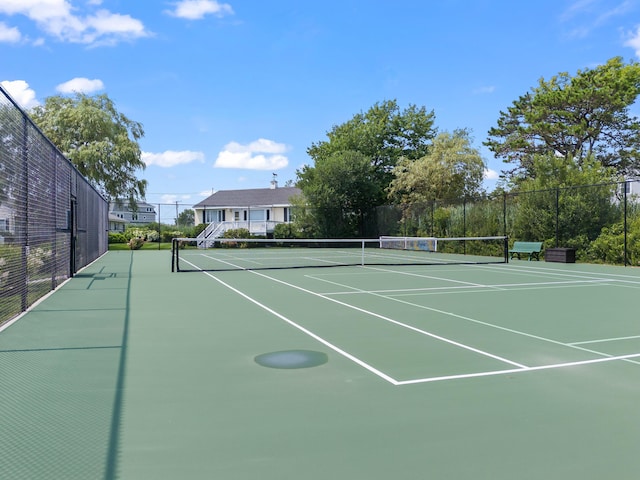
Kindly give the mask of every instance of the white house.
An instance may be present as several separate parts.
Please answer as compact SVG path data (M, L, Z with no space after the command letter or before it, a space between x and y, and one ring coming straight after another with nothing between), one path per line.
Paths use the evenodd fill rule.
M627 180L623 185L623 187L626 191L627 196L631 195L634 199L634 200L640 197L640 180Z
M280 223L289 223L291 219L291 198L301 195L301 190L294 187L278 187L277 182L273 180L270 188L235 190L223 190L216 192L204 200L193 206L196 225L204 223L209 224L207 228L201 235L206 238L216 238L221 236L226 230L242 228L248 229L254 235L267 235L271 233L276 225Z

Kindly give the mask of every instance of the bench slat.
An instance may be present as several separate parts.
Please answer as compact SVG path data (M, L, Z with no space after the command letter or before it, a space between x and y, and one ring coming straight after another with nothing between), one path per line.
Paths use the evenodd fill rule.
M513 259L515 255L520 260L520 254L528 254L528 259L532 261L532 257L539 261L539 254L542 249L542 242L529 242L515 241L513 247L509 250L510 258Z

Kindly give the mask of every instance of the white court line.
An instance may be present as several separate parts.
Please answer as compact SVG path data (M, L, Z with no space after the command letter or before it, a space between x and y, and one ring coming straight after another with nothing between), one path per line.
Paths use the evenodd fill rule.
M581 280L569 281L547 282L519 283L490 285L471 284L463 286L451 286L431 287L404 289L376 290L363 290L357 289L356 291L338 292L325 293L325 295L340 295L366 293L377 294L398 294L394 296L407 296L436 291L450 291L457 294L461 290L494 290L498 289L502 291L507 290L511 291L524 289L518 287L544 287L555 288L558 286L581 286L584 284L593 284L600 285L615 281L614 279L604 279L602 280ZM311 275L305 275L309 278L314 278L320 281L325 281L324 279ZM431 279L436 277L427 277Z
M524 369L515 369L475 373L423 378L403 381L398 381L396 385L401 386L415 384L435 382L439 381L481 377L528 372L535 371L562 368L621 360L631 360L629 359L640 357L640 353L632 354L613 357L601 358L582 361L564 363L558 364L537 366Z
M379 314L340 301L298 286L269 276L255 271L249 271L251 273L287 286L340 305L383 320L388 322L444 342L502 362L522 368L528 368L527 366L473 347L461 343L426 331Z
M397 298L397 295L393 296L387 296L374 293L370 293L371 295L386 299L421 309L430 311L484 326L545 342L598 355L607 358L612 357L612 355L586 348L524 332L493 324L476 319L434 308L410 302ZM317 278L318 281L325 282L345 288L351 289L365 293L358 288L321 278ZM628 362L638 364L638 361L625 359Z
M601 272L592 272L575 270L570 273L565 273L552 268L538 267L531 265L516 265L510 264L507 266L475 265L476 268L493 270L500 269L507 269L511 273L520 274L521 272L525 273L533 273L545 276L553 275L558 276L563 276L583 278L604 277L613 277L610 279L622 282L640 285L640 277L636 276L621 274L616 274Z
M635 339L639 339L640 335L636 335L634 336L618 337L614 338L602 339L593 340L577 342L568 343L568 345L575 346L573 345L578 345L598 343L612 342L619 341Z
M399 386L440 381L509 374L590 364L616 360L624 360L638 364L629 359L640 357L640 354L635 354L619 356L613 356L580 347L571 347L581 350L605 356L604 358L558 364L529 367L489 354L490 357L501 360L518 367L513 369L425 378L399 381L343 350L305 328L209 273L200 269L195 265L185 260L183 260L191 265L209 277L256 305L311 337L348 359L395 386ZM439 337L385 317L333 299L272 277L253 271L248 271L251 273L339 304L391 322L418 332L439 338ZM512 332L566 346L570 345L498 326L446 312L441 312L496 328ZM439 311L428 307L423 307L430 310ZM461 343L457 345L466 348ZM410 303L398 300L402 303ZM448 341L454 344L458 342ZM442 337L442 341L447 341Z
M490 285L480 284L472 282L463 281L440 277L421 274L408 272L400 272L381 267L363 266L368 270L380 271L380 272L400 274L404 276L412 276L416 277L436 280L444 282L456 283L461 284L468 286L475 287L479 287L494 288Z
M232 286L208 272L199 270L204 274L261 308L280 319L331 349L341 355L392 384L397 386L397 381L388 375L336 346L286 317ZM198 269L197 266L183 259L183 260Z
M500 290L492 289L494 290L486 289L473 289L469 288L460 292L461 291L435 292L416 293L396 294L388 296L391 297L403 297L425 295L435 295L469 293L478 294L484 294L488 292L506 291L511 292L544 290L564 288L580 288L600 286L610 284L600 281L596 281L595 283L581 284L572 283L566 284L554 285L553 283L549 284L544 284L544 286L530 286L519 288L504 288Z

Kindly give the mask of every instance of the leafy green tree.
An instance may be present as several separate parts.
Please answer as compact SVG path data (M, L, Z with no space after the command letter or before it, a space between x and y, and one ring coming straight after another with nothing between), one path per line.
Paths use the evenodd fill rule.
M146 180L137 179L136 172L145 168L138 142L144 135L143 126L139 123L131 120L117 110L113 101L105 94L94 96L78 93L71 97L61 96L48 97L43 105L34 108L30 113L33 120L43 132L96 188L110 199L127 198L131 203L136 199L144 197L147 185Z
M23 148L22 139L19 133L23 131L23 124L24 120L20 111L12 105L0 103L0 204L6 201L10 196L12 185L17 182L16 177L22 173L19 167L22 163Z
M336 126L327 134L329 140L314 143L307 151L316 166L325 159L339 152L355 151L367 157L373 169L373 179L378 189L378 197L374 203L381 204L385 202L385 190L393 177L391 171L398 161L402 158L417 159L425 155L437 131L434 127L435 115L433 111L427 112L425 107L410 106L402 111L396 101L392 100L374 104L367 112L357 114L350 120L343 124ZM299 173L305 174L307 170L315 168L307 166Z
M303 191L305 200L311 208L315 221L314 234L323 237L345 237L362 236L367 233L365 226L372 221L373 211L379 196L379 189L374 180L375 170L367 156L357 151L338 151L318 162L314 168L310 168L299 174L298 186ZM306 216L305 221L311 220Z
M455 200L478 197L482 192L482 183L485 167L485 163L478 150L472 147L472 141L468 131L460 128L452 133L444 132L437 135L428 153L424 156L416 160L405 158L401 159L393 170L394 177L388 189L389 196L403 204L411 204L437 200Z
M193 226L195 223L195 212L191 209L186 209L179 214L176 220L176 224L182 226Z
M640 93L640 64L634 61L626 65L620 57L616 57L592 69L579 70L573 77L564 71L548 80L540 79L537 86L514 102L505 112L501 112L496 127L491 128L485 145L499 158L516 166L505 173L508 179L515 182L537 175L533 164L535 155L551 156L558 155L580 166L587 158L594 156L604 167L613 167L621 175L640 173L640 123L636 117L631 116L629 110Z
M434 112L427 112L425 108L412 105L402 110L395 100L375 104L367 111L356 115L344 124L335 126L327 134L328 140L312 144L307 151L313 162L313 166L307 165L297 172L299 188L303 191L306 207L298 210L297 222L301 231L319 236L340 236L365 235L369 232L374 233L373 209L387 202L386 189L393 178L392 169L401 158L417 159L426 154L436 131L433 125L435 117Z
M597 238L603 227L616 221L619 215L618 207L614 201L615 195L615 173L613 167L605 167L592 157L585 158L580 166L556 155L534 157L532 167L537 172L536 176L521 182L513 199L515 206L510 213L511 236L518 239L534 241L546 241L547 246L555 246L556 240L564 246L578 248L580 254L585 251L591 241Z

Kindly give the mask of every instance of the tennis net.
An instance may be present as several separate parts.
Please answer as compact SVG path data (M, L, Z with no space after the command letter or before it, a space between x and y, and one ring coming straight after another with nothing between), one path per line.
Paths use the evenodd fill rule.
M172 272L196 271L247 270L349 266L471 264L508 263L508 245L506 236L487 237L432 238L426 237L381 237L377 239L264 239L248 238L242 239L220 238L215 239L175 238L172 244Z

